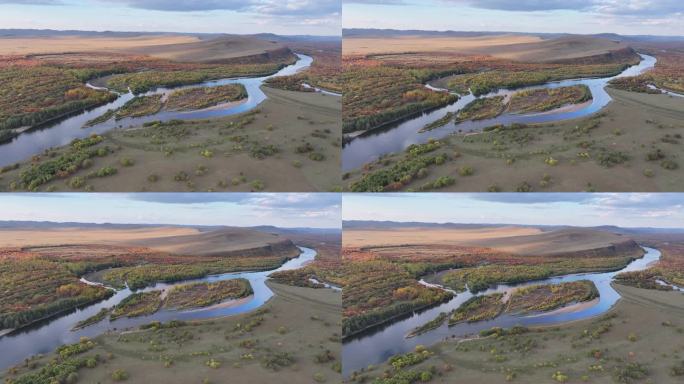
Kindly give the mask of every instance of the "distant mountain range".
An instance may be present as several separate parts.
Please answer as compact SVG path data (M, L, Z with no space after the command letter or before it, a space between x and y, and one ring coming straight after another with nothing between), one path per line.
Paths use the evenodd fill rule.
M530 33L503 31L451 31L409 30L352 28L353 29L343 29L342 33L343 37L379 37L419 35L424 36L447 37L474 37L500 35L504 34L524 36L538 36L545 39L549 39L577 35L566 33ZM632 42L671 42L673 41L684 42L684 36L667 36L645 35L622 35L611 33L596 34L582 35L619 41Z
M155 227L172 227L195 228L202 231L207 231L230 227L236 227L238 226L200 225L184 225L159 223L155 224L128 224L106 223L61 222L43 221L0 221L0 229L21 228L49 229L54 228L83 227L121 229L129 229ZM318 228L300 227L284 228L272 226L253 226L249 227L240 227L243 228L252 229L264 232L276 232L280 233L297 232L318 233L322 234L329 233L339 233L341 229L335 228Z
M528 227L539 228L545 231L557 230L567 228L573 228L573 226L555 225L531 225L503 223L480 224L470 223L452 223L408 222L382 221L345 220L343 223L343 229L365 229L372 228L376 229L393 228L409 228L414 227L437 228L460 229L470 229L513 226L518 227ZM594 229L623 234L635 234L680 233L684 234L684 228L663 228L641 227L622 227L605 225L607 226L582 227L585 228Z
M151 35L161 35L195 36L201 39L209 39L224 36L250 36L265 40L270 40L282 42L305 41L331 41L340 40L341 36L294 35L279 35L268 33L242 35L223 33L190 33L168 32L130 32L108 31L57 30L46 29L0 29L0 38L19 37L79 36L88 37L131 37Z

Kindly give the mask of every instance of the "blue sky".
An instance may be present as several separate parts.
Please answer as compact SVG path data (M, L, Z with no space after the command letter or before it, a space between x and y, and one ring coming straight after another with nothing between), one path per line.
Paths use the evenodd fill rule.
M639 34L666 35L684 35L684 1L680 0L344 0L343 13L343 28L381 28L435 30L537 32L592 34L609 32L632 35Z
M587 226L614 225L626 227L659 227L684 228L684 194L658 193L654 194L552 193L513 193L459 194L439 193L421 194L400 193L396 194L345 194L343 198L343 209L342 216L344 220L373 220L470 223L501 223L510 224Z
M327 35L341 35L341 0L0 0L0 28L57 29L61 30L70 29L104 31L157 31L248 34L267 32L287 35L302 34Z
M207 225L246 226L271 225L286 227L340 228L341 216L341 196L337 194L319 193L315 194L297 193L260 194L240 193L186 193L90 194L71 193L61 194L11 194L0 194L0 220L108 223Z

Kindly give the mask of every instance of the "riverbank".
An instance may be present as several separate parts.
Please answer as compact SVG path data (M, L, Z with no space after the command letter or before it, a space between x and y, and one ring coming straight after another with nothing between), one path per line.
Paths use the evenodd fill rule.
M340 98L317 93L286 91L263 87L266 100L255 110L234 116L169 124L154 124L126 129L118 129L108 132L95 149L108 147L109 151L93 157L86 168L81 167L68 178L55 178L38 186L39 190L62 191L86 190L95 191L243 191L329 191L340 187L341 181L339 166L341 141L334 133L339 131ZM68 154L71 147L60 147L50 151L48 156L41 156L38 161L27 161L1 175L0 190L21 189L21 173L32 167L48 163ZM117 170L102 177L88 177L92 173L107 167ZM70 180L79 178L85 182L70 185Z
M439 140L440 146L427 155L432 156L446 156L445 161L426 167L419 177L414 177L392 187L404 191L420 189L423 185L444 177L453 178L454 183L441 186L440 191L526 191L544 192L567 191L640 191L676 191L684 189L684 164L677 154L681 151L684 133L684 104L680 98L663 95L652 95L618 90L608 87L606 91L613 101L599 113L584 118L535 125L503 126L480 134L453 135ZM382 172L389 172L401 162L409 160L406 153L400 152L384 156L379 160L345 174L347 181L346 189L351 189L354 183ZM473 171L463 175L458 173L462 167L468 167Z
M646 372L643 378L655 383L678 383L681 379L671 375L672 368L682 363L678 352L684 345L673 343L684 331L684 295L680 292L667 292L647 290L619 285L613 285L622 297L610 311L602 316L545 327L531 328L528 332L463 341L459 339L444 341L428 348L433 354L427 360L406 369L421 371L435 365L437 372L433 376L432 383L450 383L455 381L466 384L488 383L499 384L511 382L552 382L551 376L559 371L568 378L568 382L614 383L616 375L635 374L635 367L643 367ZM377 377L387 366L382 364L361 375L367 377Z
M468 291L460 293L447 302L424 311L410 313L406 319L393 322L377 332L352 340L346 340L344 346L345 376L349 376L354 371L362 368L368 364L382 363L392 355L409 352L418 346L430 346L444 339L466 337L494 327L508 328L519 325L529 327L533 326L562 324L568 321L590 318L605 314L620 298L620 294L611 287L613 276L619 272L586 272L571 274L538 280L523 281L512 284L497 284L475 294ZM409 339L403 338L406 334L428 323L444 312L451 313L464 305L473 301L475 297L507 294L521 288L543 284L557 284L582 281L589 280L596 286L594 297L598 296L601 299L592 306L576 303L568 305L565 311L554 310L546 313L534 313L528 316L523 316L512 314L496 314L481 321L442 325ZM641 258L633 260L629 265L623 267L620 271L632 271L645 269L654 261L659 259L661 254L657 249L645 248L646 254Z
M316 251L308 248L301 248L299 256L286 261L277 268L265 271L215 274L199 278L188 276L186 280L169 283L156 283L134 293L128 287L112 292L109 298L87 306L83 306L60 316L53 316L40 323L35 323L22 329L22 332L11 334L0 339L0 347L13 352L3 354L0 359L0 363L4 367L14 364L31 355L52 350L62 343L72 343L84 337L94 337L112 330L135 327L152 322L186 321L235 315L252 311L260 307L272 297L273 293L266 284L269 274L275 271L291 270L303 267L315 259ZM105 309L116 309L120 303L124 302L134 295L147 295L192 283L207 282L240 279L249 280L253 294L250 300L238 305L224 306L187 310L163 309L158 311L142 312L134 317L108 318L99 315ZM77 325L85 323L89 324L83 328Z
M509 83L505 81L501 83L484 81L484 90L478 93L477 97L467 92L467 88L456 92L464 94L455 102L432 111L420 114L413 118L394 126L372 132L356 138L345 145L343 157L343 171L350 171L384 155L403 150L412 144L421 144L433 139L440 139L452 134L465 134L473 132L481 132L489 127L499 125L512 125L550 123L588 116L603 109L611 100L605 89L609 81L614 78L637 75L653 67L657 60L652 56L640 54L641 61L634 65L625 64L620 66L620 71L595 74L605 77L594 77L590 74L579 73L561 77L543 75L530 69L535 81L520 80ZM458 115L474 102L491 100L502 97L506 99L516 93L548 88L571 87L585 85L592 95L592 102L584 108L545 114L527 114L507 113L499 115L492 115L485 119L460 121L456 124L448 124L440 128L424 129L450 113ZM486 77L488 72L476 73ZM526 77L524 73L512 76ZM441 92L433 92L442 95L446 94Z
M98 344L82 356L89 357L99 354L102 358L95 368L79 370L79 382L110 382L112 370L119 369L128 372L131 382L163 382L177 384L206 380L218 383L228 377L237 382L270 383L277 382L307 382L320 379L324 382L335 383L341 380L338 368L340 361L339 325L341 309L341 294L332 290L293 287L272 283L266 283L275 295L260 309L236 316L194 322L178 327L144 330L111 332L92 339ZM20 367L17 375L35 372L52 358L52 353L30 361L33 368ZM212 359L219 363L212 366L205 364ZM0 378L12 377L3 372Z

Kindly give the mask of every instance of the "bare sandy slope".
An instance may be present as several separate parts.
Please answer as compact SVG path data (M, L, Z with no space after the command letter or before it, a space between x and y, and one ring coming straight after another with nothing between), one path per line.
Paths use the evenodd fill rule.
M459 245L470 242L487 241L491 239L532 235L542 233L540 229L528 227L499 227L468 229L440 229L415 227L417 228L404 228L375 230L359 229L345 230L343 234L343 241L344 247L382 246L409 244L436 244Z
M225 59L248 56L257 55L271 51L284 48L281 43L258 39L253 37L233 36L228 36L209 40L186 42L164 45L158 45L146 47L135 47L129 50L132 53L137 53L170 60L183 62L204 61L219 61Z
M71 228L37 229L26 228L8 229L0 229L0 247L45 246L49 245L80 244L92 243L118 245L130 242L140 241L153 238L167 238L178 236L190 235L199 233L196 229L177 227L155 227L131 229L110 229L79 227Z
M419 52L442 51L452 51L465 53L486 47L496 47L514 44L533 43L542 41L539 37L533 36L501 35L496 36L464 37L407 36L395 37L345 37L343 41L343 55L390 53Z
M0 38L0 55L19 55L45 53L112 51L119 51L143 47L153 47L163 45L171 45L195 43L200 41L197 37L172 35L146 35L134 37L94 37L78 36L32 37L10 38Z
M7 247L16 247L76 244L91 244L148 247L155 250L177 254L202 255L211 255L222 254L242 250L249 250L272 246L282 246L286 249L293 248L287 239L274 234L243 228L228 228L205 232L201 232L194 228L176 227L150 227L131 229L112 229L77 227L71 228L45 229L0 229L0 248Z
M502 238L474 239L463 241L461 245L489 247L503 251L517 254L530 255L547 255L562 254L580 251L605 248L624 243L630 240L624 236L607 232L590 229L578 228L570 228L528 235L516 236L511 236Z
M627 44L617 42L607 39L597 38L582 36L571 36L556 39L544 40L537 42L519 44L479 47L472 50L472 53L490 54L496 57L526 62L539 62L560 60L594 56L604 54L613 51L628 48Z
M132 244L148 247L158 250L176 254L199 255L219 255L232 252L244 250L255 250L261 248L273 246L276 247L281 243L286 247L291 244L288 240L275 234L268 233L242 228L227 228L214 231L197 233L171 237L162 237L138 239L132 242Z
M573 36L544 40L536 36L502 35L495 36L467 37L448 37L418 36L387 38L375 37L345 38L343 45L343 55L366 54L420 52L443 52L460 53L466 55L490 55L495 57L520 61L538 62L594 56L612 51L627 48L626 44L606 39L583 36Z
M639 249L630 238L608 232L582 228L570 228L543 232L540 228L508 226L470 229L401 228L397 229L368 230L364 229L344 231L343 240L345 247L391 246L402 245L445 245L492 248L504 252L522 255L549 256L558 255L571 256L608 256L616 253L627 254L638 253Z
M183 62L194 62L215 61L232 58L256 55L284 48L282 44L253 37L241 36L231 36L219 37L214 39L202 40L194 36L170 35L145 35L132 37L99 37L73 36L0 38L0 55L50 54L72 52L114 52L149 56Z

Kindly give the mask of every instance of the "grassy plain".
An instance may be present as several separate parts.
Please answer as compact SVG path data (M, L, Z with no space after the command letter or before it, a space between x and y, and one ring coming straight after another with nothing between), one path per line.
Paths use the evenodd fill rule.
M437 145L426 144L421 157L407 151L382 155L377 159L344 175L349 191L512 191L516 192L545 191L679 191L684 184L679 156L683 128L684 106L680 97L657 94L649 85L681 93L683 52L679 43L628 43L593 37L573 36L517 43L520 36L447 37L434 35L416 36L392 36L384 33L374 36L369 31L370 36L351 36L346 44L343 57L344 75L351 83L344 95L343 129L349 141L354 136L453 102L444 98L449 94L424 88L425 83L461 94L482 95L501 88L512 88L571 78L613 76L638 61L637 52L654 55L658 60L654 69L638 77L618 79L606 88L613 101L600 111L587 117L544 124L485 127L484 132L466 133L457 130L451 135L440 138ZM508 111L526 113L565 108L588 101L592 97L578 88L568 88L562 90L529 92L514 97ZM452 115L425 126L423 132L448 124L456 117ZM473 114L464 118L495 115L493 108L491 114ZM419 98L410 97L414 91L420 94Z
M531 328L517 326L509 329L497 328L457 338L449 338L430 346L417 346L416 351L391 357L387 362L358 371L346 378L346 382L391 384L424 382L437 383L506 383L510 382L627 383L679 383L684 373L684 344L681 337L684 332L684 294L641 280L644 289L613 283L621 298L608 312L597 317L550 326ZM656 278L680 285L684 256L682 236L665 233L654 233L617 229L611 234L597 229L575 228L509 235L512 229L506 227L478 228L400 227L395 230L390 223L382 223L381 228L373 229L371 223L353 225L349 243L361 248L345 249L344 257L354 264L361 260L382 259L405 268L412 264L414 268L420 261L436 265L459 256L464 263L476 249L458 245L458 232L464 232L460 244L490 244L497 249L518 249L518 256L480 248L477 254L478 266L456 269L447 273L467 272L477 268L500 268L503 272L520 277L521 281L534 280L544 276L523 276L531 267L567 263L577 266L584 262L589 270L603 270L602 261L616 261L626 256L636 256L620 245L613 257L602 257L615 240L630 238L661 251L662 259L645 271L653 271ZM596 288L589 280L552 285L534 285L516 289L506 295L496 294L473 299L450 314L442 314L433 321L415 329L412 334L424 332L442 324L449 315L451 323L493 318L501 313L532 313L559 309L569 304L589 305L596 302ZM430 273L423 278L429 282L439 279L444 273ZM492 270L481 275L493 281L498 279ZM559 255L556 246L575 256L567 258ZM534 249L547 256L536 257L527 250ZM389 240L383 245L372 246L373 242L382 242L387 236ZM502 234L501 239L491 238L497 232ZM422 241L419 234L427 236Z
M497 127L489 131L473 135L455 135L439 140L440 144L429 156L446 156L446 161L428 166L418 176L418 170L400 186L391 186L400 190L418 190L425 182L443 177L452 177L455 181L452 185L441 187L442 191L516 191L520 192L569 191L678 191L684 187L684 170L680 156L684 129L684 105L681 98L664 95L652 95L607 88L614 101L599 113L587 118L538 125ZM348 180L347 188L353 189L355 182L381 172L389 172L396 164L411 159L408 153L398 153L385 156L343 176ZM463 177L458 170L465 165L473 170Z
M360 37L351 37L343 49L343 77L345 81L343 120L343 130L345 134L353 135L418 115L423 112L456 102L457 96L447 93L434 91L424 87L425 83L452 90L461 95L469 93L480 95L502 88L511 88L545 83L549 81L583 77L601 77L616 75L630 65L638 62L639 58L633 50L624 44L591 37L573 37L545 40L540 43L516 44L524 36L445 38L431 36L419 38L422 49L412 49L411 43L402 48L401 43L412 38L383 36L371 38L377 48L386 51L382 53L369 53L362 49L358 51L352 48L357 43L364 47L369 43ZM438 49L433 46L445 40L454 42L454 46ZM469 45L484 44L480 51L468 50ZM392 42L398 43L400 48L392 51ZM463 47L458 44L463 40L470 42ZM497 56L498 52L516 53ZM486 41L496 41L494 45L488 45Z
M265 87L264 91L269 97L256 110L235 116L199 121L175 122L113 130L103 135L103 140L88 149L96 151L92 156L76 155L73 146L56 148L0 175L0 190L32 189L30 183L22 182L22 174L29 170L42 167L50 171L49 180L34 186L40 190L60 191L69 190L106 191L329 191L341 188L339 165L341 140L339 134L339 111L341 107L339 98L322 94L287 91ZM66 163L66 172L59 174L53 170L55 162ZM116 169L116 173L98 174L102 168ZM30 178L44 180L42 175Z
M643 253L633 240L619 235L597 230L576 228L548 230L531 227L499 226L470 228L464 225L459 228L439 227L391 227L373 228L372 224L344 229L342 274L345 281L343 300L344 311L343 336L350 336L405 316L418 309L433 306L452 298L451 293L418 283L419 279L446 286L457 292L465 291L467 286L472 292L482 291L498 283L519 283L564 274L598 271L610 271L622 268L635 258L641 257ZM502 302L500 310L483 310L488 316L495 316L505 309ZM471 315L465 312L457 321L480 317L479 313ZM570 290L560 290L563 296ZM558 301L550 300L549 307ZM480 305L474 305L476 313Z
M496 331L487 337L475 335L465 339L448 340L427 348L430 357L398 371L386 363L351 377L349 382L368 382L370 378L381 377L398 378L411 372L429 371L431 383L503 383L516 382L621 383L677 383L681 381L684 325L681 319L684 314L684 294L677 292L662 292L615 285L622 298L606 315L553 327L512 329L508 332ZM386 379L381 383L399 383L403 381Z
M312 289L268 283L276 295L260 309L237 316L197 322L156 325L152 324L150 328L113 331L92 339L94 346L72 357L79 359L94 359L94 366L77 369L77 383L114 383L113 374L118 370L125 372L129 382L136 383L152 382L183 383L193 382L222 383L228 377L236 382L269 383L285 381L302 382L339 383L341 379L340 342L340 294L328 289ZM57 356L54 352L31 360L29 366L22 365L0 374L9 383L37 383L35 375ZM57 358L57 363L63 363L66 359Z

